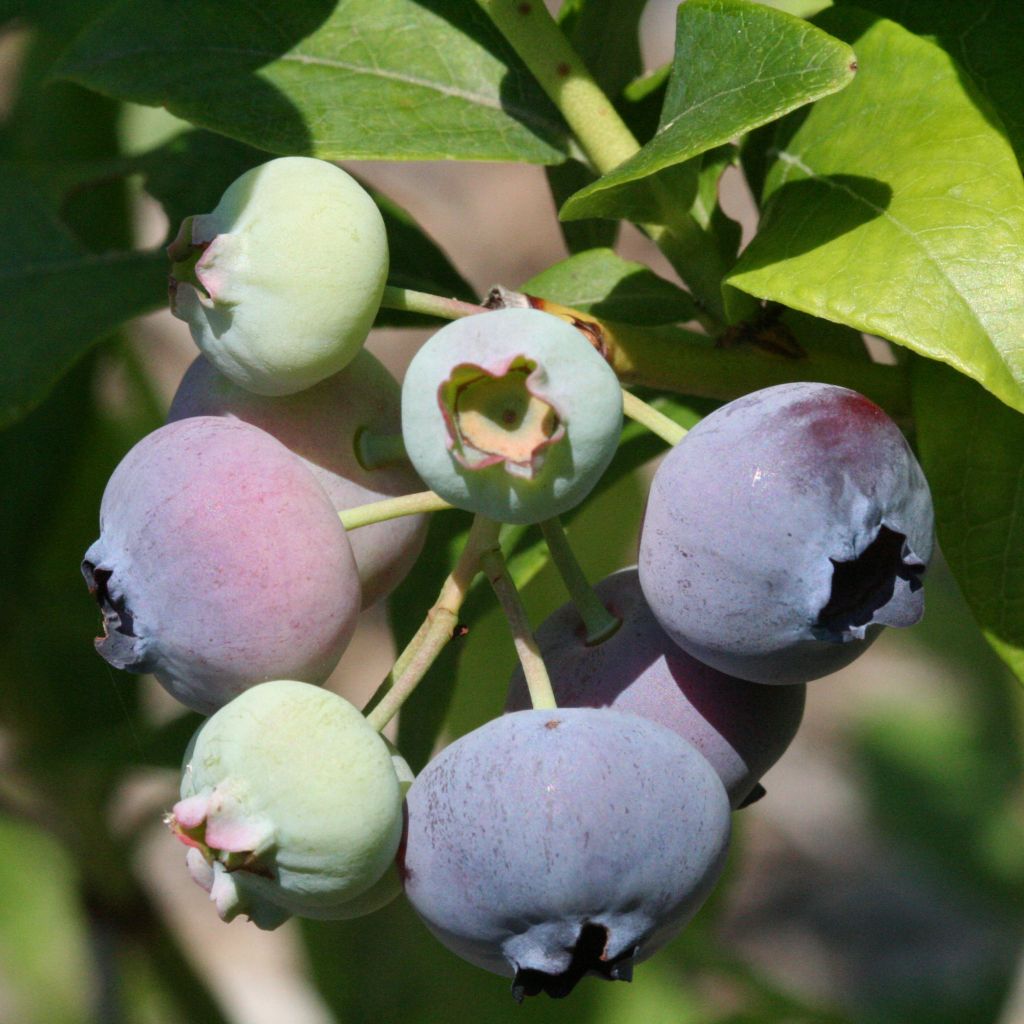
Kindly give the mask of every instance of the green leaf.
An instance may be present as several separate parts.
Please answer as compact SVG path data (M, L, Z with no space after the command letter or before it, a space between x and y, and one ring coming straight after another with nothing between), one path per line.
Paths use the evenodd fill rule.
M844 87L852 80L854 55L849 47L802 20L745 0L691 0L679 7L674 62L657 134L639 152L608 174L570 199L559 213L565 220L606 213L615 197L604 194L614 190L635 191L628 186L685 161L796 108Z
M912 368L912 391L921 459L933 493L939 542L967 601L987 640L1020 680L1024 683L1024 416L1003 405L976 384L936 362L915 359Z
M969 374L1011 406L1024 411L1024 185L1013 152L957 66L942 49L890 22L834 8L821 20L854 42L863 70L851 88L816 105L781 146L765 188L770 198L760 230L726 283L749 293L879 335Z
M426 235L409 213L396 203L375 190L368 188L383 216L389 244L389 262L388 283L394 286L476 302L478 298L472 286L461 275L438 245ZM405 326L428 325L436 327L436 319L381 308L375 321L376 326Z
M696 310L691 296L680 288L658 276L642 264L623 259L607 248L596 248L577 254L536 275L522 286L523 292L587 312L604 319L638 325L657 325L687 321L694 318Z
M802 18L810 18L832 5L833 0L758 0L763 4Z
M558 16L563 30L592 75L606 94L613 98L618 97L625 87L643 71L643 65L640 48L639 21L647 0L564 0Z
M5 241L0 257L0 349L4 354L0 377L0 428L9 425L39 403L58 379L95 342L125 320L166 302L166 259L161 252L117 252L99 255L87 252L56 219L49 205L17 169L0 164L0 235Z
M174 236L185 216L212 211L229 185L244 172L272 158L271 154L226 137L203 131L184 131L158 146L134 158L127 168L142 173L146 191L161 203L168 218L170 237Z
M619 224L614 220L594 218L570 222L560 221L559 226L566 245L571 254L593 248L614 246L619 232ZM559 207L570 196L596 179L596 174L580 161L570 159L559 165L546 167L545 172L555 207Z
M691 211L693 217L701 229L709 234L713 241L724 266L731 266L735 261L740 246L742 234L741 224L726 215L719 203L719 186L722 175L728 167L738 164L738 149L730 144L707 152L699 159L698 187Z
M1021 87L1021 69L1024 64L1024 7L1019 0L988 0L983 4L926 0L857 0L857 5L900 23L912 32L932 37L955 58L997 112L1020 162L1024 165L1024 91Z
M564 159L564 127L560 117L479 6L459 0L268 0L255 6L246 0L177 0L172 4L122 0L85 30L59 64L58 73L100 92L146 104L159 105L194 123L278 154L312 154L331 159L473 159L556 163Z

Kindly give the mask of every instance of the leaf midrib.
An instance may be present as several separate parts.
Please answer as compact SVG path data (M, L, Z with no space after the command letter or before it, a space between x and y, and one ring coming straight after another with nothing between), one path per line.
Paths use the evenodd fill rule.
M412 87L420 88L508 114L522 123L546 128L553 135L564 135L564 125L539 116L533 110L504 101L500 98L436 82L377 66L368 66L292 51L283 54L248 48L208 45L203 48L203 53L251 57L263 62L259 71L278 61L345 71L374 78L396 81ZM185 47L163 47L158 50L149 46L132 50L120 50L115 53L105 55L104 59L79 63L72 70L84 70L123 60L159 57L164 58L177 52L194 52Z

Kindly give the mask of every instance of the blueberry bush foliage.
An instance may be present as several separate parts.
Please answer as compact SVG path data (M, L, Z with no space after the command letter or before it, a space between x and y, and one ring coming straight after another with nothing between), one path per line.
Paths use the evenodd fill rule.
M772 0L689 0L678 7L673 60L645 68L639 38L646 0L172 0L0 0L0 426L2 593L0 688L0 1018L23 1021L225 1020L184 939L155 903L137 852L144 825L118 817L126 784L153 770L174 771L200 716L153 717L135 678L114 672L90 650L98 619L78 576L107 480L125 452L167 416L129 337L135 317L167 306L168 246L184 217L212 210L232 180L277 155L341 161L358 179L361 161L507 162L543 167L564 242L564 259L504 286L583 326L621 382L669 419L688 428L722 403L770 385L813 380L858 390L886 411L909 438L931 486L941 558L920 643L949 670L953 695L943 705L863 717L851 738L865 807L881 834L961 909L929 923L944 950L969 946L958 923L983 917L999 940L923 973L875 970L867 984L801 990L736 950L737 921L723 927L743 842L709 905L629 986L584 983L567 1004L536 1001L517 1009L503 982L456 959L429 936L403 900L357 921L302 921L300 934L317 991L337 1020L432 1020L464 1009L486 1019L761 1022L804 1021L1005 1021L1017 977L1024 881L1019 682L1024 681L1024 13L1020 0ZM467 593L456 641L444 649L399 718L397 745L417 773L436 747L499 715L515 656L480 582ZM482 302L465 279L467 255L444 252L407 209L373 191L387 230L391 264L376 327L438 328L454 304ZM588 576L610 573L613 552L634 548L643 494L624 485L666 446L637 422L630 421L591 498L564 516ZM465 511L434 512L425 549L388 604L398 650L415 634L470 531ZM537 528L512 524L501 533L508 566L535 623L564 600ZM833 948L844 978L907 956L911 927L878 937L873 961L853 932ZM148 147L126 143L125 112L160 106L180 120L176 132ZM718 202L722 174L744 178L759 213L753 237L741 247L741 226ZM165 211L169 235L154 249L134 246L131 207L142 191ZM616 253L622 222L634 224L664 256L660 273ZM887 691L906 685L889 661ZM221 925L210 907L211 946Z

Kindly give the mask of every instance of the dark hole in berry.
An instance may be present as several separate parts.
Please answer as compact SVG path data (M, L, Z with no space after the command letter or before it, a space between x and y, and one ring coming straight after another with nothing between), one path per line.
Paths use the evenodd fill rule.
M126 605L124 597L116 598L109 592L109 582L113 573L109 570L96 568L92 563L83 562L83 570L90 592L97 602L103 614L105 632L109 635L112 631L128 637L135 637L133 616Z
M90 592L99 606L103 615L104 635L95 640L95 649L112 666L134 672L151 671L151 665L144 651L145 644L136 632L136 621L126 602L125 595L116 596L111 592L110 583L113 574L110 570L99 568L89 561L82 561L82 571Z
M832 588L828 602L819 614L816 625L840 640L849 629L867 625L873 621L876 613L892 600L898 578L907 581L911 590L918 590L922 585L921 576L924 566L907 563L902 555L907 537L882 525L875 538L856 559L848 561L833 560Z
M603 926L588 922L583 925L572 951L572 959L565 971L554 975L535 969L518 969L513 980L512 993L519 1003L526 996L533 996L543 992L553 998L565 998L581 979L589 974L610 980L632 981L632 959L637 950L631 948L613 959L605 959L604 954L609 938L607 929Z

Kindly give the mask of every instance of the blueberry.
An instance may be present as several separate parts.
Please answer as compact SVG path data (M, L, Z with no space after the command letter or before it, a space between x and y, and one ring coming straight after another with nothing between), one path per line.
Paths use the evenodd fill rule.
M902 433L880 408L854 391L826 384L796 383L761 390L725 405L699 423L666 457L653 479L642 529L639 560L640 582L652 610L667 633L691 655L727 673L760 683L804 682L839 669L862 653L884 625L910 626L923 614L922 577L933 548L933 510L927 482Z
M197 730L186 754L179 800L166 822L188 848L187 863L193 878L210 892L224 921L244 912L260 927L274 928L290 915L330 919L358 916L383 904L395 890L390 876L402 829L401 785L395 769L402 762L352 705L334 693L298 681L278 680L256 685L223 707Z
M450 745L420 773L407 794L408 816L404 854L400 856L406 894L433 934L453 952L484 969L513 978L513 994L566 995L583 975L629 980L634 963L646 959L678 932L707 897L723 865L730 831L730 807L721 781L698 751L670 730L633 714L586 708L520 711L492 721Z
M100 537L84 555L83 574L104 615L105 636L96 641L99 653L113 666L136 672L152 672L180 702L208 714L251 685L280 677L322 683L336 665L354 630L360 604L359 578L346 534L326 493L303 463L270 435L248 424L220 418L195 417L164 426L141 440L119 464L106 487L100 509Z
M578 330L555 316L530 309L505 309L456 320L435 333L419 350L407 370L402 391L403 433L410 459L427 485L452 504L505 522L530 523L549 518L574 507L591 491L615 453L621 431L622 395L616 375Z
M357 435L363 430L378 435L400 433L400 387L385 367L368 352L362 349L342 371L293 396L260 396L237 386L217 371L205 357L199 356L189 367L175 395L168 416L170 422L192 416L213 415L241 420L265 430L303 459L339 511L386 498L423 490L423 484L407 462L369 470L362 466L356 454ZM425 516L407 516L360 528L349 535L362 586L362 607L368 607L385 597L407 575L422 547L427 525Z
M240 386L262 394L290 394L310 386L343 368L361 348L379 307L388 271L388 248L384 221L372 198L349 174L327 161L304 157L282 157L248 170L228 187L213 212L187 217L167 252L172 262L170 301L172 313L186 322L197 345L223 373Z
M795 735L803 714L806 686L772 687L737 679L701 663L680 649L662 630L643 597L635 567L612 574L597 584L594 591L621 624L610 638L588 646L585 629L572 602L554 612L535 631L559 707L608 707L637 714L666 726L694 745L707 759L722 780L734 808L742 805L750 796L762 775L781 757ZM511 682L506 708L513 712L529 707L529 697L522 671L518 669Z

